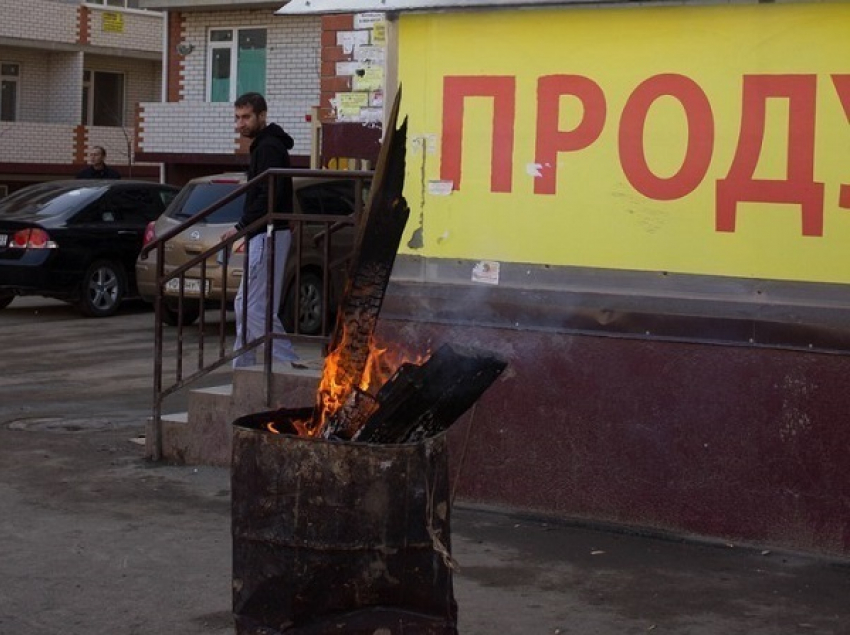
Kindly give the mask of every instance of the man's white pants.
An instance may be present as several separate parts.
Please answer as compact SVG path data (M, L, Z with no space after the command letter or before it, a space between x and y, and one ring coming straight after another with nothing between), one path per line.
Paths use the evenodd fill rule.
M265 331L268 266L264 259L268 240L266 234L260 234L251 238L248 250L249 254L249 261L235 299L234 307L236 318L236 339L234 350L241 348L244 329L246 343L262 337ZM282 334L286 333L278 316L283 286L283 280L285 265L291 242L291 231L274 231L275 245L272 326L272 332ZM273 362L289 362L299 359L289 339L275 339L273 346ZM233 368L257 364L257 359L262 360L263 347L261 346L236 357L233 361ZM243 319L242 305L247 279L247 313Z

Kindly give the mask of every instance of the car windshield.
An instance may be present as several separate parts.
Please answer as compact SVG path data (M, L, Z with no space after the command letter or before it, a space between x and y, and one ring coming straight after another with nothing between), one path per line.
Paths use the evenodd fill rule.
M21 215L30 215L42 217L50 217L62 214L76 212L100 196L105 191L105 186L94 187L90 186L59 185L46 183L25 188L16 192L0 201L0 216Z
M186 219L198 213L231 193L241 185L240 183L197 183L185 187L172 203L166 213L170 218ZM244 206L244 194L218 209L205 219L207 223L217 224L236 223L241 216Z

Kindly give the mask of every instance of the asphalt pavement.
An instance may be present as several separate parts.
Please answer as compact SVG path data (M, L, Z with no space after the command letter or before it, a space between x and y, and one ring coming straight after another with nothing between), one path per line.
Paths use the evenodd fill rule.
M231 559L229 471L221 468L173 466L146 462L138 440L151 409L153 314L145 305L127 305L117 317L100 320L81 318L72 307L47 300L18 299L0 314L0 341L4 363L0 391L0 635L221 635L234 632L231 615ZM457 501L452 512L453 555L460 565L454 576L460 633L467 635L559 633L618 635L669 633L692 635L850 634L850 562L771 550L761 545L731 545L603 528L520 514L513 510L480 508ZM207 379L207 384L226 383L227 369ZM169 407L182 410L185 396L177 395Z

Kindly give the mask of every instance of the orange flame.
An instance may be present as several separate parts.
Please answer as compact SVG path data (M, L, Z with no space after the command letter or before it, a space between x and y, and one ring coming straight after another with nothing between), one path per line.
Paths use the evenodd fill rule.
M316 432L312 425L312 421L308 420L304 421L300 420L291 420L290 423L295 430L298 436L307 437L314 436ZM276 422L273 421L265 423L265 427L266 431L275 434L280 434Z
M340 368L345 356L349 354L348 341L350 337L345 329L339 345L325 358L323 374L319 386L320 415L318 422L310 421L291 421L300 436L316 436L329 418L341 408L354 388L373 395L396 371L403 363L420 364L430 356L430 351L420 355L415 355L394 346L391 351L389 346L377 343L374 337L370 342L368 358L359 385L354 386L344 380L340 381ZM273 423L268 423L267 430L274 433L279 433Z
M405 350L380 343L373 337L370 342L368 355L363 374L356 388L364 392L374 395L377 391L396 371L404 363L418 364L427 359L428 353L421 355L414 355ZM319 389L321 397L321 411L320 426L342 406L355 386L338 381L339 375L338 369L343 355L347 354L347 334L344 335L340 344L326 359L322 378Z

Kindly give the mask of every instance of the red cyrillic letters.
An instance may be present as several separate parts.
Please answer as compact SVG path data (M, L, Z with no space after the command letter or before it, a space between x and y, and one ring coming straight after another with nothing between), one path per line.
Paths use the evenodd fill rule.
M824 183L814 182L815 111L817 75L747 75L743 81L742 118L737 150L727 177L716 183L716 230L730 232L735 231L737 202L787 203L802 205L802 233L806 236L823 236ZM788 99L788 150L787 177L783 180L753 179L762 147L766 127L766 102L772 98Z
M823 236L825 184L814 180L817 79L815 74L785 74L781 75L747 75L743 76L741 120L737 147L727 176L716 181L715 228L721 232L735 232L739 202L800 205L803 236ZM622 171L635 190L648 198L661 201L679 199L693 192L704 180L711 164L715 142L715 121L710 101L698 83L682 74L658 74L640 83L627 99L619 122L618 147ZM608 117L604 91L595 81L581 75L557 74L538 78L535 161L541 168L533 186L536 194L555 194L557 190L557 164L560 153L573 152L589 147L602 135ZM490 147L490 192L511 192L516 114L516 78L512 76L445 76L443 82L443 122L440 178L452 181L454 191L461 187L464 110L466 98L491 98L493 105L492 136ZM661 177L654 173L647 162L644 134L651 107L662 97L671 97L680 103L688 123L682 164L673 176ZM780 179L755 178L767 129L767 105L772 98L787 101L787 168ZM559 129L562 96L576 97L584 109L580 121L570 130ZM850 74L832 74L832 81L846 116L850 123ZM850 210L850 184L840 185L839 205Z
M848 121L850 123L850 75L832 75L832 79ZM843 208L850 209L850 185L842 184L840 187L839 202L839 206Z
M626 102L620 122L619 135L619 146L620 160L625 176L637 191L652 199L661 200L671 200L681 198L692 192L705 177L711 161L714 144L714 119L708 98L696 82L682 75L674 74L660 74L647 79L637 87ZM661 178L653 173L647 163L644 148L644 130L649 109L656 100L663 96L672 96L682 104L687 119L688 129L685 158L681 167L677 173L667 178Z
M538 100L536 146L536 161L541 167L541 176L535 180L534 192L538 194L555 194L557 181L557 160L559 152L570 152L583 149L592 144L602 132L606 117L606 103L603 91L596 83L586 77L575 75L552 75L539 77L537 94ZM559 130L560 97L564 95L576 96L581 102L584 110L582 119L576 127L569 131Z
M441 148L441 180L453 180L453 190L459 190L461 182L463 123L464 102L467 97L493 97L493 114L491 153L491 192L510 192L512 188L512 177L515 113L515 76L445 76L444 80L443 111L443 130Z

